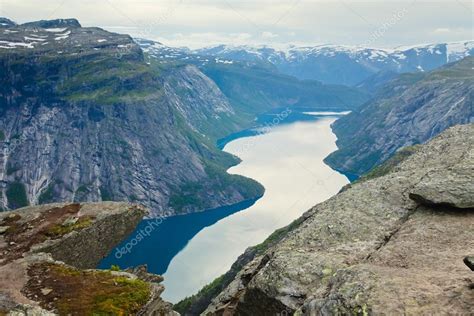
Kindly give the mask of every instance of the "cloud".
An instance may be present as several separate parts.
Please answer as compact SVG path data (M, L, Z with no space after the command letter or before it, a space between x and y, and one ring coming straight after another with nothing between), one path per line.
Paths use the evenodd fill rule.
M163 36L150 37L151 39L156 40L168 46L180 47L184 46L192 48L197 48L205 46L211 46L221 44L244 45L251 43L256 44L258 43L253 39L253 35L248 33L230 33L204 32L202 33L176 33Z
M191 47L212 45L219 42L237 44L291 44L304 43L310 45L321 43L360 45L366 43L378 26L390 20L394 14L406 7L406 14L403 19L374 41L373 45L379 47L391 47L429 42L454 41L472 39L472 2L463 0L452 1L442 0L344 0L258 0L252 1L190 0L109 0L105 1L85 0L80 1L48 0L0 0L1 14L19 22L57 18L74 17L79 19L82 25L103 27L117 32L155 39L162 38L164 43Z
M434 33L446 33L450 32L450 29L448 28L436 28L434 31Z
M271 32L265 31L266 32L262 32L261 37L264 39L272 39L277 37L280 36Z

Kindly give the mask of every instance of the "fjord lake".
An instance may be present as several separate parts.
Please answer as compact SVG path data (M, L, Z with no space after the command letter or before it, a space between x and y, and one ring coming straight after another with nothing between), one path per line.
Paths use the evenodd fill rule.
M132 235L99 264L101 268L109 268L112 264L124 268L146 264L150 272L164 275L165 291L162 296L165 300L175 303L188 296L195 294L204 286L227 271L240 254L247 248L261 243L275 230L291 223L314 205L329 198L338 192L349 181L347 177L330 168L323 161L326 156L336 150L336 138L329 126L338 118L338 113L328 112L307 113L313 116L312 120L298 121L267 128L265 133L245 133L244 137L232 139L223 146L223 150L239 157L243 162L227 170L229 173L242 175L256 180L265 187L265 194L260 199L245 201L237 204L203 212L157 220L144 220Z

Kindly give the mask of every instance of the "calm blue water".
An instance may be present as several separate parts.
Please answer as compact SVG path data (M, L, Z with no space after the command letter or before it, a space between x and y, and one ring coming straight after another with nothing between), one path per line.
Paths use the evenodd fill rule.
M162 220L151 219L142 221L133 234L100 263L99 268L108 269L112 264L125 268L146 264L150 272L165 276L166 291L162 296L170 302L176 302L186 296L193 294L228 269L238 255L242 253L247 247L261 242L276 229L285 226L315 204L324 200L336 193L347 181L346 177L353 181L352 175L343 176L324 164L323 160L328 154L336 149L335 138L330 126L338 115L328 112L292 112L267 133L261 133L282 111L261 115L255 122L255 128L236 133L219 141L218 147L242 158L242 163L228 171L243 175L257 180L265 186L266 192L264 198L252 200L199 213L172 217Z
M275 118L280 114L285 112L288 108L278 108L260 115L256 118L254 127L243 130L229 135L218 140L216 144L218 148L222 150L229 143L237 139L255 136L261 134L260 128L268 126L271 126ZM316 121L329 115L323 114L326 110L321 110L317 112L322 114L310 114L312 109L304 108L300 108L292 107L290 112L282 119L278 121L278 127L297 122L303 122ZM332 111L329 108L327 111ZM339 114L334 116L340 116Z
M145 220L141 222L135 231L130 237L112 251L112 253L99 264L98 268L104 269L108 269L113 265L117 265L124 268L147 264L150 272L158 274L163 274L167 269L171 261L176 254L183 249L192 238L203 229L214 224L220 220L226 217L248 208L254 204L257 200L246 201L229 206L220 207L215 209L183 216L176 216L157 221L158 220ZM154 227L153 231L147 236L134 245L128 253L125 251L121 253L116 249L125 249L125 247L130 246L133 239L138 239L141 232L149 231L150 227Z

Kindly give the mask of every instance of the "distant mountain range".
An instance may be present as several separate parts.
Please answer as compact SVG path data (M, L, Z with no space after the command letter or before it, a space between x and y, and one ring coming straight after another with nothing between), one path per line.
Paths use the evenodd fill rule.
M213 60L217 63L232 63L236 61L241 61L251 63L265 64L270 67L274 67L282 73L293 76L299 79L311 79L320 81L324 83L352 85L356 85L378 72L393 72L397 73L430 71L447 63L455 61L474 54L474 40L446 43L423 44L409 47L400 47L393 49L386 49L332 45L321 45L310 47L300 47L290 46L286 49L279 49L266 46L237 46L221 45L194 50L190 50L186 48L170 48L162 45L160 50L164 53L161 58L166 59L174 59L179 58L185 60L195 58L204 62Z
M173 48L151 40L135 39L145 53L145 56L162 64L192 64L196 66L216 83L220 89L228 98L240 116L252 118L257 114L276 108L288 106L311 109L311 108L349 110L357 107L369 99L368 94L361 89L335 84L323 84L316 80L302 80L283 73L270 64L257 61L249 61L225 59L220 57L200 55L195 51L191 51L187 49Z
M423 79L425 70L472 53L472 42L431 45L392 52L331 46L308 48L293 48L284 52L269 48L230 48L226 46L195 50L168 47L156 42L113 33L95 27L83 28L75 18L32 22L19 25L5 18L0 18L0 193L0 209L11 209L30 204L69 201L103 201L107 200L134 201L146 204L157 215L167 211L172 215L202 210L255 198L263 194L263 188L252 180L227 174L225 170L239 160L216 149L215 140L255 124L255 116L288 107L298 110L354 110L353 118L359 112L358 108L369 99L369 94L383 86L382 82L393 79L398 72L420 70L409 77L414 84ZM396 147L376 153L381 156L357 169L357 174L393 153ZM340 128L345 120L336 126L342 150L350 143ZM443 117L436 117L443 128L464 121L469 114L463 118L457 117L442 125ZM337 84L326 84L318 81L327 74L339 79ZM426 90L426 98L443 90L438 86ZM374 113L364 112L367 120L381 117L375 108ZM366 80L354 88L343 85L351 75L350 83ZM400 89L411 88L406 85L385 90L391 96ZM299 67L315 78L308 78L301 73L291 73ZM373 130L357 133L353 137L368 137ZM445 95L468 91L454 88ZM426 130L428 136L443 129ZM326 72L316 70L323 66L328 67ZM424 141L424 136L411 142ZM393 96L393 104L401 103ZM353 170L348 165L345 171ZM422 107L422 100L416 105Z

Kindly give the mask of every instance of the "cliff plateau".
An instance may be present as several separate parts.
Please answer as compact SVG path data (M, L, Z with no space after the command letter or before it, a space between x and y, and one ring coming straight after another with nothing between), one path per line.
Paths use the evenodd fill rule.
M468 315L474 311L474 279L468 264L474 249L472 236L474 224L474 124L451 127L424 145L418 146L414 152L394 166L383 176L361 180L327 201L315 206L293 224L283 229L264 243L247 251L247 257L231 282L223 284L225 288L212 302L202 315L331 315L404 314L408 315L433 314L447 314Z

